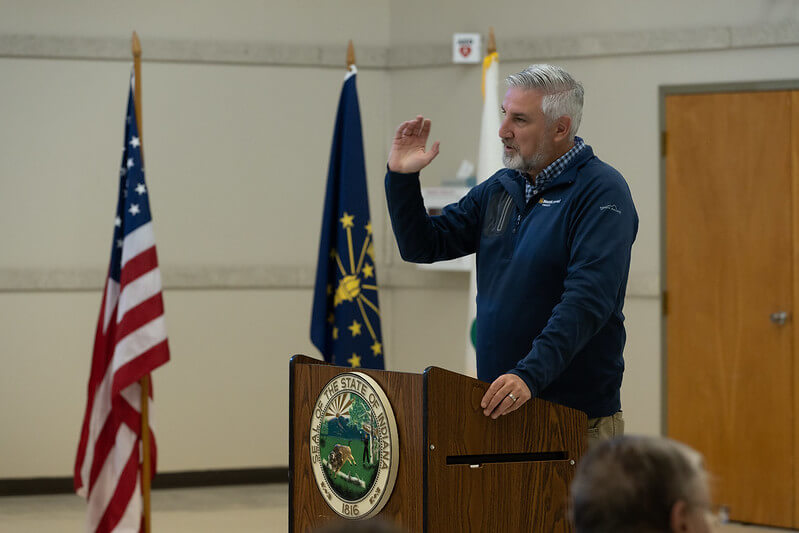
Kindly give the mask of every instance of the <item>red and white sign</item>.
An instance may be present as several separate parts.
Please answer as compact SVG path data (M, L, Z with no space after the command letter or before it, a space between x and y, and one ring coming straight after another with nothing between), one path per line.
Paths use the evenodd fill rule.
M456 33L453 38L453 63L480 63L482 59L481 35L477 33Z

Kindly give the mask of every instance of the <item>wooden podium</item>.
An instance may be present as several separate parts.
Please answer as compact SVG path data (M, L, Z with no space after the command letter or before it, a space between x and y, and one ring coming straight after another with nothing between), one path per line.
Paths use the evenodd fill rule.
M339 367L302 355L295 355L290 362L290 383L289 532L302 533L341 517L329 506L316 483L311 463L311 420L319 395L330 380L343 373L358 371L372 378L384 390L394 412L399 438L399 463L393 492L378 516L411 532L571 532L567 514L568 489L578 461L586 446L586 415L579 411L537 399L530 400L513 413L493 420L483 415L479 402L490 384L436 367L428 367L422 375L417 374Z

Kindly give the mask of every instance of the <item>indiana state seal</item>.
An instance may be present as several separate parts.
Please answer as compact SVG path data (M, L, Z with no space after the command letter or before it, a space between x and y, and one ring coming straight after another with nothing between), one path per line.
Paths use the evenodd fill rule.
M395 483L399 459L399 442L395 416L383 389L370 377L363 373L351 372L337 375L326 384L317 398L311 421L310 441L311 461L316 483L326 502L339 515L348 519L366 519L379 513L389 499Z

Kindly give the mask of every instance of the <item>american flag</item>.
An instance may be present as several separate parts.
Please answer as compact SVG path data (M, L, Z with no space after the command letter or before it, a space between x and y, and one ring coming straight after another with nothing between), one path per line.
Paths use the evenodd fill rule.
M132 77L128 102L119 191L109 269L97 325L85 413L74 472L75 491L88 500L87 532L140 531L142 516L140 439L142 435L141 420L141 388L139 380L170 359L164 317L161 277L158 264L142 156L142 149L136 118ZM155 473L156 455L152 429L148 427L151 444L151 475Z

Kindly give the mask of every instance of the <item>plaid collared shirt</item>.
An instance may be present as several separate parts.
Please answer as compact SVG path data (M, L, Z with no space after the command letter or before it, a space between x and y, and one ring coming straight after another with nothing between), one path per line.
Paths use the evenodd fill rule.
M575 136L574 141L574 146L562 156L549 165L538 174L535 179L534 186L529 179L525 179L525 193L527 202L550 182L563 172L563 171L573 160L581 150L585 147L585 143L582 138Z

